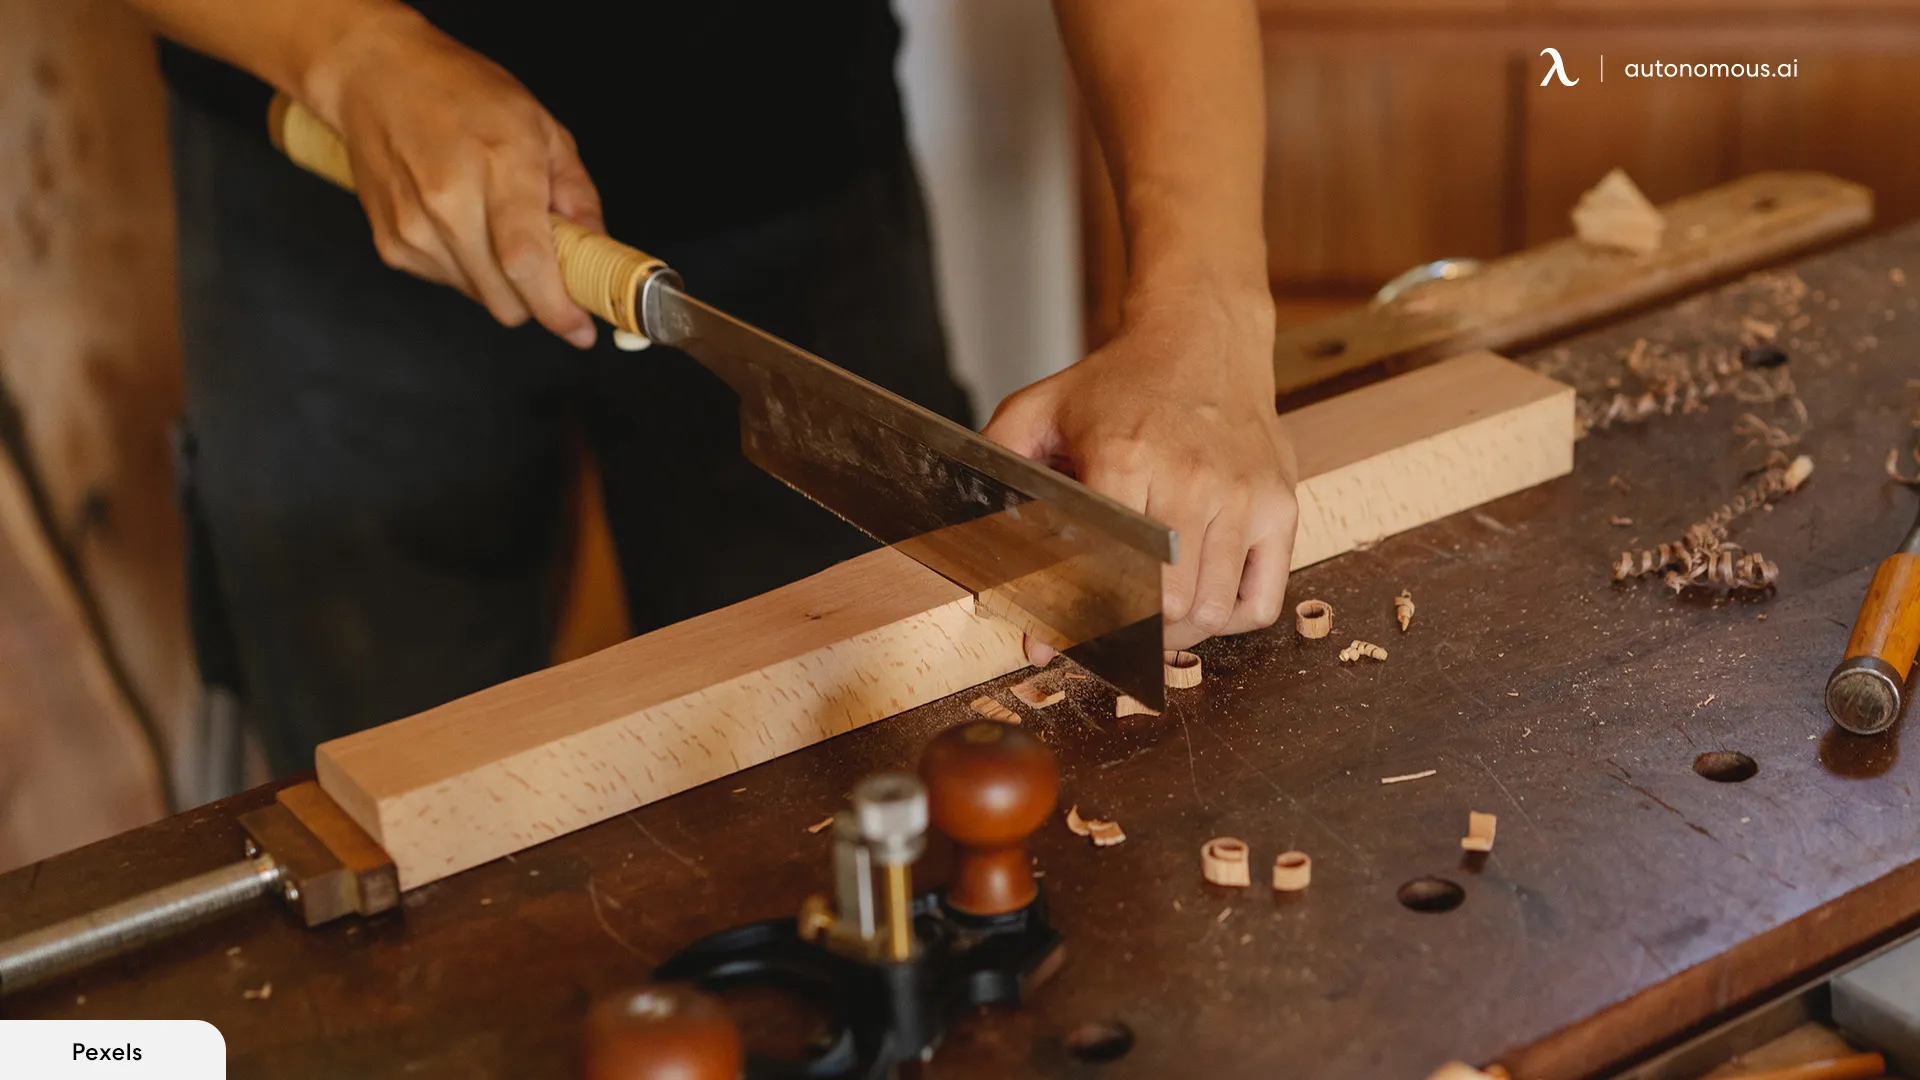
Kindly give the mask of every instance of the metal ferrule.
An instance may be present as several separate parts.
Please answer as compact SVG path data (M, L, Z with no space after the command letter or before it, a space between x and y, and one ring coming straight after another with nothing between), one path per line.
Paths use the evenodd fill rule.
M1826 703L1829 714L1843 729L1868 736L1888 729L1900 716L1904 702L1904 684L1897 669L1877 656L1864 655L1845 659L1831 674L1827 684ZM1863 696L1845 694L1841 689L1855 680L1871 680L1882 683L1893 708L1865 713L1849 707L1848 699Z

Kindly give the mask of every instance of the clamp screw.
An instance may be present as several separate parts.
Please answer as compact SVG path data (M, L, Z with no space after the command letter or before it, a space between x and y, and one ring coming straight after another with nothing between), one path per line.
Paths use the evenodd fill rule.
M246 858L250 859L257 858L260 854L261 850L258 844L252 839L248 838L245 842L244 847L244 853Z
M301 897L301 891L298 885L294 882L288 880L283 887L282 894L286 902L290 904L297 904Z

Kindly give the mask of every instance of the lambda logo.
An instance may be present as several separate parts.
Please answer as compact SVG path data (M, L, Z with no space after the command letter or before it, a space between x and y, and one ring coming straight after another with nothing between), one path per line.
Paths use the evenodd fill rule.
M1540 84L1543 87L1548 85L1557 77L1562 86L1573 86L1578 84L1579 78L1569 79L1566 73L1563 59L1556 48L1549 47L1543 49L1539 55L1546 56L1551 56L1552 60L1549 71Z

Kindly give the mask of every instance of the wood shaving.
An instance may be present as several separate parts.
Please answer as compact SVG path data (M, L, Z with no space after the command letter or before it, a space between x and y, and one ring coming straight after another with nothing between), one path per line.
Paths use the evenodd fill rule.
M1388 658L1387 651L1380 646L1356 638L1348 647L1340 651L1337 658L1344 663L1353 663L1365 658L1384 661Z
M1437 774L1437 769L1428 769L1419 772L1388 777L1384 777L1379 780L1380 785L1388 785L1427 778Z
M1036 676L1010 687L1010 692L1017 698L1029 706L1037 709L1049 707L1064 700L1066 696L1064 689L1051 688L1048 684L1043 683L1044 676Z
M806 827L806 831L811 834L817 834L832 826L835 820L835 816L830 815L813 824Z
M1616 527L1631 527L1634 523L1634 518L1616 515L1609 519L1609 525Z
M1163 673L1166 686L1179 689L1191 688L1199 685L1203 680L1202 660L1196 654L1185 651L1169 651L1164 654Z
M1333 610L1330 605L1323 601L1310 599L1302 602L1296 607L1296 630L1303 638L1318 639L1326 637L1331 631Z
M1583 193L1570 214L1576 233L1582 242L1598 247L1618 249L1641 255L1650 254L1660 249L1666 223L1663 215L1644 195L1622 169L1616 168L1607 173L1594 187Z
M1608 481L1609 485L1623 492L1629 492L1633 489L1628 483L1616 474L1610 476Z
M1490 852L1493 848L1497 824L1497 815L1470 810L1468 834L1459 841L1463 850L1478 852Z
M1911 486L1920 486L1920 468L1910 477L1902 474L1900 463L1901 452L1897 447L1889 450L1885 463L1885 470L1889 478L1900 484ZM1920 463L1920 446L1916 446L1911 454L1918 465Z
M1811 458L1804 454L1790 461L1776 451L1769 467L1728 502L1688 528L1681 539L1636 552L1624 551L1613 561L1612 574L1616 582L1664 571L1664 583L1676 593L1695 586L1711 585L1736 590L1762 590L1776 582L1779 567L1757 552L1746 552L1728 540L1728 525L1743 515L1798 490L1815 469Z
M1273 890L1289 892L1304 890L1311 882L1311 858L1305 852L1289 851L1277 856L1273 865L1271 877Z
M1088 837L1096 847L1107 847L1123 843L1127 836L1116 821L1097 819L1085 819L1080 816L1076 804L1070 808L1066 816L1066 824L1069 830L1077 836Z
M273 992L273 985L270 981L255 989L243 989L243 999L264 1001L271 999Z
M1403 633L1407 632L1415 612L1416 608L1409 590L1404 590L1394 600L1396 615L1400 628Z
M1233 837L1217 837L1206 842L1201 848L1203 878L1210 883L1231 887L1246 887L1250 885L1249 849L1245 842Z
M1760 341L1773 342L1779 330L1779 323L1769 323L1750 317L1743 317L1741 323L1743 337L1747 339L1749 344Z
M1796 399L1798 393L1783 354L1769 346L1752 351L1756 366L1750 368L1747 356L1724 346L1707 346L1695 354L1673 353L1637 338L1626 360L1629 373L1640 383L1638 389L1618 391L1601 400L1583 396L1575 402L1579 437L1620 424L1638 424L1656 415L1686 414L1704 411L1712 399L1726 393L1749 405ZM1761 368L1770 355L1774 366ZM1627 491L1623 482L1614 485Z
M1146 715L1155 716L1159 715L1159 711L1146 706L1141 702L1131 696L1122 694L1117 697L1115 705L1115 715L1118 719L1138 715Z
M989 696L982 696L969 703L969 708L990 720L1017 724L1021 722L1019 715Z
M1769 423L1752 412L1743 414L1736 421L1732 429L1736 435L1750 436L1755 442L1748 445L1761 444L1771 449L1782 449L1793 446L1799 441L1801 435L1789 433L1783 428Z

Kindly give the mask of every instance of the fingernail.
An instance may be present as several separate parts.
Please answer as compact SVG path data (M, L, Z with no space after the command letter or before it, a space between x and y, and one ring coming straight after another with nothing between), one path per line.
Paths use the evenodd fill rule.
M592 347L596 340L598 334L595 328L591 324L566 333L565 339L577 348L585 350Z

